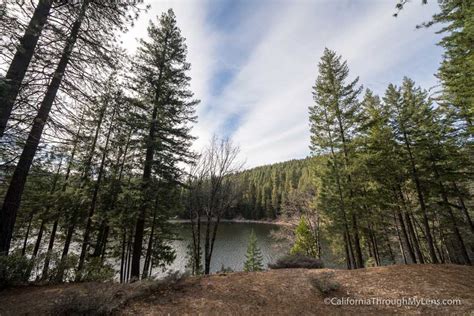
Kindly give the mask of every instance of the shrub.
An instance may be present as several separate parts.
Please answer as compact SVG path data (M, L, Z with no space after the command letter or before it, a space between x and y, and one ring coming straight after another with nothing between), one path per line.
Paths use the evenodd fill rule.
M109 315L117 314L120 309L131 300L140 298L150 294L176 285L184 276L178 271L171 271L164 279L155 281L149 280L143 280L129 284L121 284L110 282L101 283L93 282L82 283L76 286L72 286L63 291L55 298L53 307L49 314L56 315Z
M58 251L57 253L51 253L51 259L50 268L48 272L48 278L44 281L52 282L73 281L75 274L75 269L77 265L78 261L78 256L74 254L70 254L61 262L61 255ZM58 275L62 273L62 279L60 280L58 279Z
M235 271L230 267L225 267L224 264L221 264L221 267L219 271L216 272L219 274L231 273Z
M278 259L275 263L269 264L269 268L274 269L299 268L314 269L320 269L324 267L324 266L321 260L314 258L298 254L288 255Z
M377 265L375 259L373 257L369 257L366 261L365 266L368 267L376 267Z
M31 271L33 267L34 261L24 256L12 254L8 256L0 256L0 288L8 286L24 284L28 282L30 277Z
M334 273L330 272L324 272L315 277L312 278L311 281L312 286L324 295L327 295L340 289L340 285L337 281L333 281Z
M306 219L303 216L295 230L295 235L296 239L294 244L290 251L290 253L294 255L298 254L312 257L316 257L318 253L318 241Z
M263 257L259 248L257 244L257 238L255 233L253 229L252 230L249 239L246 256L246 260L244 264L244 271L249 272L262 271L263 269Z
M102 262L101 258L91 258L85 266L81 276L81 280L89 282L94 281L98 282L111 281L115 274L115 272L112 266L103 262Z

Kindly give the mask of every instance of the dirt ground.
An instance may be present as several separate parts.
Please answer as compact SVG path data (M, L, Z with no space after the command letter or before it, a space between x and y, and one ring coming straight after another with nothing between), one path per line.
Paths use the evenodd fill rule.
M151 315L290 315L357 314L369 315L390 314L445 314L474 315L474 267L447 265L394 266L362 269L353 271L324 269L318 270L294 269L276 270L254 273L234 273L214 275L206 277L190 277L173 284L161 285L150 283L136 283L131 285L87 283L37 287L27 287L11 289L0 292L0 315L39 314L92 314ZM324 295L315 280L329 279L331 284L335 284Z

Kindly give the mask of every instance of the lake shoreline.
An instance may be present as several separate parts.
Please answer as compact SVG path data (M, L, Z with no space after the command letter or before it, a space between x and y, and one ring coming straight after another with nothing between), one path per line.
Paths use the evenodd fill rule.
M291 225L291 223L282 221L280 220L260 220L238 219L221 219L220 222L223 223L237 223L258 224L268 224L282 226L287 226ZM172 219L167 222L174 223L191 223L191 219ZM207 220L202 218L201 222L206 222Z

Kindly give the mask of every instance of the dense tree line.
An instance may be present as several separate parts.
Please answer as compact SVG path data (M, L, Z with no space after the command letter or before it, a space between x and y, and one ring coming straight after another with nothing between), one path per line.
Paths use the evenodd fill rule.
M21 6L11 2L2 7L2 46L2 64L9 64L7 75L1 80L2 148L0 160L2 167L0 193L2 204L0 216L0 279L23 263L28 262L26 277L54 281L106 278L114 273L106 258L118 258L121 282L148 276L154 268L170 263L175 257L169 242L174 236L166 220L177 210L180 200L180 187L184 180L183 164L193 162L195 155L190 148L194 138L190 135L191 124L195 122L194 108L198 102L189 88L190 78L187 74L191 66L186 60L187 48L171 9L148 27L148 38L141 40L136 56L128 57L118 45L118 37L144 8L139 2L108 2L89 0L77 2L40 0L34 5Z
M324 258L324 251L331 251L351 269L397 262L472 264L474 233L472 209L473 73L474 6L471 0L440 1L441 12L423 26L440 25L444 36L440 44L446 50L438 74L443 86L432 96L407 77L397 84L390 84L381 97L363 88L357 79L351 81L347 63L336 52L326 49L318 65L319 70L313 89L314 104L310 106L311 148L313 157L241 171L233 166L238 151L229 144L214 141L205 153L197 156L192 150L191 126L196 120L194 112L197 103L190 88L189 65L186 59L187 48L172 9L162 15L148 27L148 37L141 40L136 55L128 56L118 43L119 37L145 8L138 1L58 0L40 0L26 3L8 2L0 4L0 161L0 281L16 270L21 278L53 281L98 279L114 275L107 259L116 258L122 282L148 277L156 267L163 267L175 258L170 242L174 237L167 220L176 213L193 220L193 270L208 272L220 218L270 219L297 217L292 252ZM200 242L201 228L206 237L203 247ZM189 175L183 170L185 165L193 166Z
M325 157L325 162L318 167L316 174L318 181L317 207L325 216L326 224L332 227L331 232L340 232L337 244L344 255L348 269L364 267L364 260L371 258L377 265L395 261L398 251L405 263L447 262L469 264L473 238L472 221L468 208L472 181L472 163L471 140L464 116L453 112L442 103L436 104L426 91L418 87L408 78L404 78L400 86L389 84L382 99L367 89L361 99L362 87L358 85L358 79L348 82L349 69L345 61L334 52L326 49L319 65L319 73L313 91L315 105L310 107L311 137L311 148L314 154Z
M311 172L312 166L312 158L295 160L258 167L243 171L232 176L232 179L239 184L240 193L237 202L233 208L224 215L228 218L242 217L248 219L274 219L281 216L282 206L288 198L292 191L306 191L313 187L313 177Z

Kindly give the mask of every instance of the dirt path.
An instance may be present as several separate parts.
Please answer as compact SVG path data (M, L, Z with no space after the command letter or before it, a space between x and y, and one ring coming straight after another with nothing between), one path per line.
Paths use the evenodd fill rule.
M324 269L320 270L291 269L285 270L274 270L256 273L235 273L196 278L189 278L172 285L157 285L152 283L127 285L87 283L53 286L18 288L0 292L0 315L5 315L61 313L68 314L75 312L84 314L101 312L128 315L285 315L346 314L449 314L474 315L474 267L448 265L409 265L362 269L354 271ZM424 299L421 306L371 305L336 305L344 300L365 299L382 299L395 304L397 299ZM324 295L314 281L331 275L331 283L340 287ZM461 304L449 306L438 306L432 302L428 304L427 299L432 300L459 299Z

